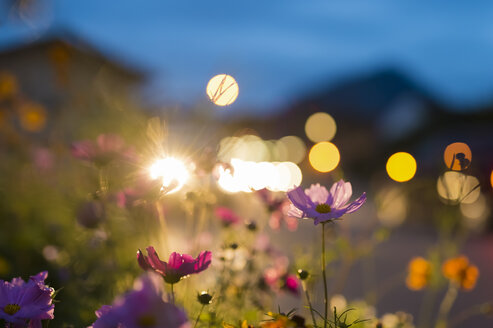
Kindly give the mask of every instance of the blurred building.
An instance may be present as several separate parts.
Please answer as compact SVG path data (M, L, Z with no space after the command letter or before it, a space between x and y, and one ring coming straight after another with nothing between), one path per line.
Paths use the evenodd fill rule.
M473 167L476 174L486 177L484 183L488 186L490 173L493 167L493 105L482 108L454 109L436 100L433 94L411 79L402 71L395 69L385 69L371 73L356 76L326 87L321 87L294 103L280 114L262 121L252 120L243 123L243 125L253 128L264 138L278 138L285 135L303 136L308 146L314 145L305 135L305 122L314 112L328 112L337 122L337 133L332 141L338 146L341 152L341 164L344 169L366 177L385 166L385 162L392 153L399 151L407 151L415 156L419 164L418 174L429 175L430 173L437 174L445 169L443 162L443 151L448 144L458 141L468 143L473 153Z
M67 32L48 32L40 37L9 45L0 48L0 122L6 122L10 127L15 126L29 132L40 132L44 129L45 125L62 116L68 107L74 111L100 106L109 101L128 104L136 101L138 88L145 79L145 74L140 70L105 54L84 40ZM51 119L47 120L48 115Z

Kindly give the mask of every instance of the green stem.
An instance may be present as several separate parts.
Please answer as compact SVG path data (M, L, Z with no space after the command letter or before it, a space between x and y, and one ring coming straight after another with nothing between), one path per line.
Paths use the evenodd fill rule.
M312 304L311 303L308 291L306 287L306 285L305 281L302 281L302 287L304 291L306 296L307 302L309 306L310 311L313 322L313 327L316 328L317 326Z
M328 312L328 295L327 280L326 276L325 247L325 223L326 222L322 223L322 271L324 287L324 309L325 307L324 314L324 328L327 328Z
M175 300L174 289L174 284L170 284L171 286L171 298L172 304L175 304Z
M447 318L452 306L456 299L458 295L458 287L456 283L451 282L447 291L440 305L439 312L435 328L442 328L447 326Z
M105 172L103 168L100 168L99 171L99 185L102 195L106 195L106 194L108 190L108 182L106 177Z
M196 319L194 326L194 328L196 327L199 321L201 315L205 306L205 305L206 304L202 305L201 309Z

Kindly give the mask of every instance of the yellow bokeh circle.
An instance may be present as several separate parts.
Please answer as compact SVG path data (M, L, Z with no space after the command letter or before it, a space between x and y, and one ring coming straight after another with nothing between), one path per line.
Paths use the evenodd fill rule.
M211 101L215 104L219 106L226 106L232 104L236 99L238 97L239 89L238 85L236 81L232 76L225 74L220 74L213 77L207 84L206 91Z
M25 130L29 132L38 132L42 130L45 126L47 117L46 110L41 105L34 103L25 103L20 107L19 112L19 118L21 127Z
M307 120L305 124L305 132L308 138L313 142L317 142L328 141L332 140L336 133L337 128L335 121L332 116L324 112L318 112L311 115Z
M321 142L314 145L311 149L309 153L309 161L312 167L316 170L323 173L331 171L335 169L339 163L340 159L340 154L338 149L333 143L329 142Z
M386 169L388 174L390 178L398 182L403 182L411 180L414 176L417 169L417 165L416 161L412 155L408 153L404 152L398 152L389 157L386 165Z

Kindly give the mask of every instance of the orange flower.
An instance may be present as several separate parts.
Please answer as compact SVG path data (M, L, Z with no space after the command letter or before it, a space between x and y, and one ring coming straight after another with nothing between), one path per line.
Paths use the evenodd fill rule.
M475 286L477 280L479 276L479 269L475 266L470 264L468 258L465 256L461 256L447 260L443 265L442 268L443 275L452 282L455 283L465 290L472 290Z
M425 259L421 257L415 257L409 262L408 269L408 275L406 280L406 284L409 289L414 290L420 290L427 286L430 280L431 274L431 266L430 262Z

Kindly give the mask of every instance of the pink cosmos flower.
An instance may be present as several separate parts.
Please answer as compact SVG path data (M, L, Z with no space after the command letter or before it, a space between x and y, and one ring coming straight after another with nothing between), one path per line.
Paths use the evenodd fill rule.
M76 158L83 160L92 162L98 166L102 166L106 165L116 158L125 158L130 160L135 158L135 154L132 149L126 147L124 141L120 136L112 134L102 134L97 137L96 142L88 140L74 142L71 147L72 155Z
M298 279L295 275L291 274L289 274L284 277L284 284L283 288L288 291L296 295L300 294L299 293L299 289L300 283Z
M162 282L156 274L152 273L147 273L141 277L135 282L133 290L115 300L112 306L104 305L96 312L97 319L90 328L133 328L156 327L183 328L190 327L187 317L184 311L178 307L170 303L163 301L160 285Z
M229 226L241 222L241 218L232 210L226 207L217 207L215 210L215 215L220 219L224 226Z
M32 277L25 283L21 278L15 278L10 282L0 280L0 318L9 323L14 324L14 327L24 327L29 320L29 328L42 328L41 320L54 319L54 307L51 296L53 289L45 285L44 281L47 277L47 272L42 272Z
M147 249L148 256L143 255L140 249L137 253L137 260L142 269L147 270L145 271L151 270L161 275L167 283L172 284L179 282L182 278L192 274L201 272L208 268L211 263L212 255L211 251L202 251L195 260L191 255L185 254L181 254L174 252L170 255L168 262L161 261L159 258L157 253L153 247L149 246Z
M353 213L361 207L366 202L366 193L364 193L356 200L348 204L347 203L352 194L352 187L350 182L344 182L342 179L333 184L329 191L324 187L319 184L313 185L308 189L304 190L299 186L287 192L287 195L292 204L289 214L299 218L313 218L315 226L319 223L328 221L339 218L345 214Z

